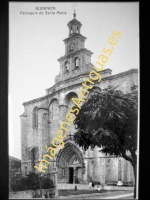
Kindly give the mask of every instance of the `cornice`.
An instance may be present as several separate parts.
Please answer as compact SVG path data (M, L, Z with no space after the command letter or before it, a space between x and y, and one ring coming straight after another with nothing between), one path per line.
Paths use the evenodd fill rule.
M78 25L82 26L81 22L76 19L72 19L72 20L68 22L67 26L70 26L74 24L78 24Z
M75 33L71 35L69 36L71 37L66 38L63 40L65 43L73 39L80 38L84 40L84 42L87 38L81 34L79 33Z
M136 73L137 74L138 73L138 69L136 68L132 68L134 69L131 69L127 71L123 72L113 75L110 76L110 80L118 78L129 75Z
M19 116L22 117L27 117L27 113L25 112L24 112Z
M70 53L59 58L57 61L62 61L66 59L68 59L73 56L79 53L85 53L89 55L90 56L94 53L89 50L85 48L81 48L81 49L74 51Z
M88 76L89 73L85 74L83 74L78 76L78 77L71 78L66 80L60 81L62 82L57 83L50 88L46 89L46 91L51 90L49 89L54 90L56 91L52 91L52 93L39 98L28 101L23 103L23 107L24 106L38 102L45 100L51 97L52 98L57 93L67 89L68 90L72 89L70 88L75 88L79 86L81 86L81 82L79 83L77 83L73 85L67 86L67 84L64 88L60 88L56 90L55 89L66 82L66 83L71 81L73 82L73 80L77 79L81 79L83 77ZM106 81L108 80L110 81L114 79L129 75L136 73L136 74L138 73L138 69L134 68L132 69L131 69L125 72L122 72L118 74L103 78L102 81ZM106 69L102 71L101 74L105 73L109 70L110 72L110 69Z

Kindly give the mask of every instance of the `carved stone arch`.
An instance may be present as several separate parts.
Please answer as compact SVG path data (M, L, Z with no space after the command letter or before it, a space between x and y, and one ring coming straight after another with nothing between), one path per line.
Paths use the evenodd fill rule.
M81 164L80 158L76 155L74 154L71 158L69 164L74 164L76 160L76 163Z
M59 114L59 100L57 98L53 98L50 102L49 107L49 115L51 119L52 120L56 118L56 115L58 118Z
M68 106L70 109L71 105L73 105L73 102L70 100L73 98L78 98L78 96L76 92L72 91L70 92L68 92L65 97L64 100L64 105Z
M64 159L68 164L72 164L74 160L75 156L79 161L79 164L83 165L83 155L81 151L77 145L75 145L73 141L68 141L65 145L65 147L59 151L56 159L56 163L57 167L64 167L62 166Z
M83 155L81 151L77 145L72 141L67 141L69 142L65 143L65 147L59 151L57 156L56 159L56 165L58 169L58 183L59 181L59 180L63 179L62 182L75 183L79 183L83 181L84 167L84 162Z
M53 97L49 102L49 106L48 106L50 109L50 105L51 105L53 101L57 100L59 103L59 101L57 97Z

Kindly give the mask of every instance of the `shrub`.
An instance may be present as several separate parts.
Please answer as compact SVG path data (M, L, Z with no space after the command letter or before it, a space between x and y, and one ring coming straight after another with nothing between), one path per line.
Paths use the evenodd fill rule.
M54 187L53 180L47 177L43 177L41 182L42 182L41 188L43 189L47 189L52 188Z
M23 176L19 177L15 175L14 175L10 177L10 187L12 191L16 191L33 190L40 189L40 180L41 182L41 189L47 189L52 188L54 187L53 180L47 177L48 176L44 177L39 177L39 174L36 174L32 172L26 177Z

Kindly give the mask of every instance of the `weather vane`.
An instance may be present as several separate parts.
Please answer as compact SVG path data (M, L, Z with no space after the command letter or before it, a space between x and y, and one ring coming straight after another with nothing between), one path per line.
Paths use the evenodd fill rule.
M75 8L75 6L78 4L73 4L75 5L71 7L74 7L74 15L73 13L74 19L76 17Z

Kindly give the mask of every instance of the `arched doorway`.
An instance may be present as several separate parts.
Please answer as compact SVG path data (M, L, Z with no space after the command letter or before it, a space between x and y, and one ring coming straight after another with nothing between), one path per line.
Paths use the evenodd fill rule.
M64 149L60 150L57 156L56 160L56 164L58 168L58 182L74 183L78 183L82 182L83 178L83 158L82 153L78 147L72 142L67 142L65 145Z

